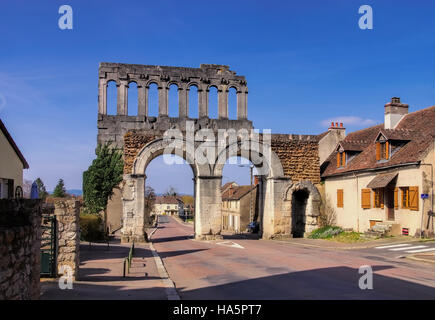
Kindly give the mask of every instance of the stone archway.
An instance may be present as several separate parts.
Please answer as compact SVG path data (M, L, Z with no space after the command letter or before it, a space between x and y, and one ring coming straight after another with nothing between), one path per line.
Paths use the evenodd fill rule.
M290 217L289 228L286 233L291 235L294 237L306 237L307 235L318 227L318 218L320 214L320 209L321 197L317 188L309 181L301 181L288 187L284 195L284 200L286 203L286 211L290 213L286 215Z

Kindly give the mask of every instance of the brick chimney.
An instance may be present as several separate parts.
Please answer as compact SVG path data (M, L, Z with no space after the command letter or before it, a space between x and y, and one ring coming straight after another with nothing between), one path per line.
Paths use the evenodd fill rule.
M259 178L261 178L257 175L254 175L254 186L255 186L259 184Z
M399 97L393 97L390 102L385 105L384 122L384 128L387 129L394 129L403 117L407 114L408 114L408 108L409 108L408 104L402 104Z

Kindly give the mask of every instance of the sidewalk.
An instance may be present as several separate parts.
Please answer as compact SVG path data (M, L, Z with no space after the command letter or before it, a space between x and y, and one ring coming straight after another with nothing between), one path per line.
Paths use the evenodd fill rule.
M78 280L74 282L72 290L67 289L61 290L56 279L41 279L41 300L68 300L72 299L89 300L97 299L108 300L115 299L166 300L167 296L164 285L158 271L150 248L150 244L135 244L135 251L131 266L130 273L123 279L123 266L124 260L127 256L130 248L130 244L120 244L118 239L117 243L111 243L109 250L106 244L94 244L93 242L91 247L86 243L80 245L80 258L81 260Z
M328 249L347 250L359 249L372 248L378 246L404 242L410 243L411 242L417 242L421 239L416 238L412 238L404 236L397 236L399 237L387 238L383 238L379 239L360 242L350 243L340 242L332 240L319 239L299 238L286 238L267 240L270 241L274 241L285 242L297 245L313 247Z

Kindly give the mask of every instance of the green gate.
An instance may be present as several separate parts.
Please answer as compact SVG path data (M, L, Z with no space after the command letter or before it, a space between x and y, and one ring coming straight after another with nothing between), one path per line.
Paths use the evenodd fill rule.
M53 215L43 215L41 229L42 233L41 238L41 276L50 277L56 277L56 267L57 245L56 220L56 217Z

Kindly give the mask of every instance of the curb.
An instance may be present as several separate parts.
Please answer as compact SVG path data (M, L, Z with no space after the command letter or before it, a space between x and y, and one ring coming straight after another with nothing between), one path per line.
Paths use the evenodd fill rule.
M179 300L181 299L177 291L174 283L170 278L162 260L155 249L151 240L151 236L154 234L157 229L157 224L156 227L150 234L149 239L150 240L149 244L160 277L165 287L165 290L168 300Z
M418 258L412 255L411 256L407 256L404 258L411 260L424 262L432 264L435 264L435 261L433 260L426 259L422 258Z

